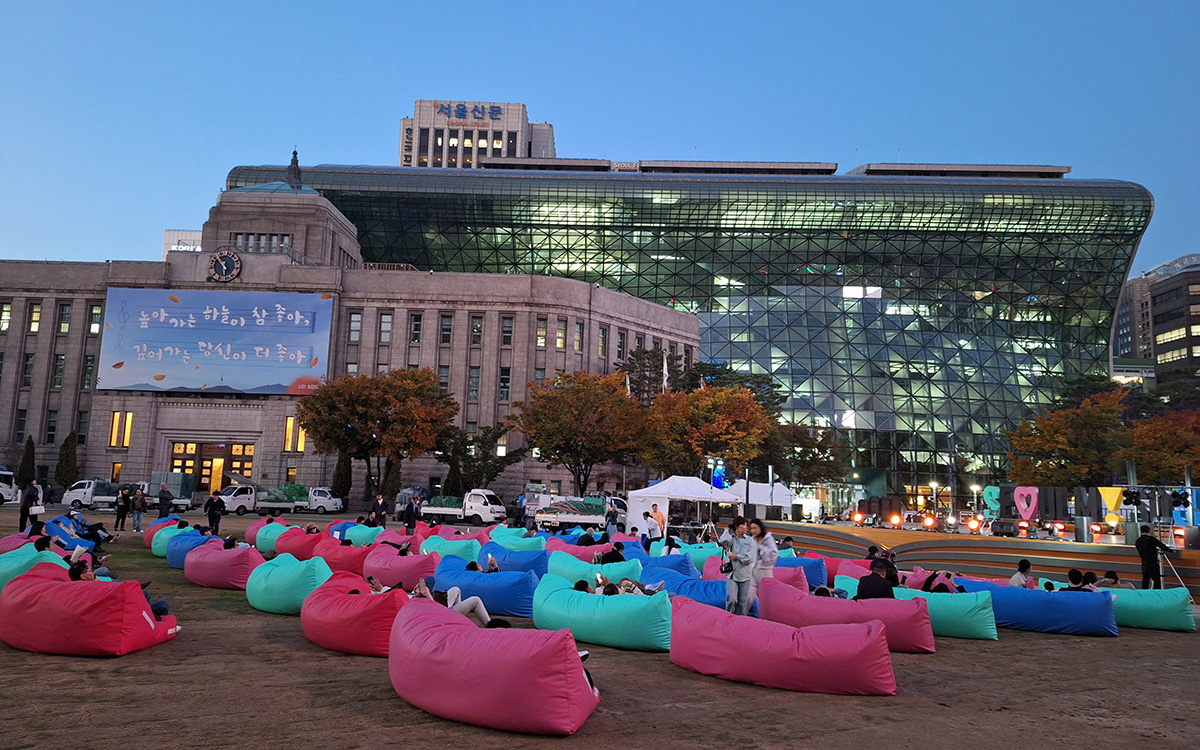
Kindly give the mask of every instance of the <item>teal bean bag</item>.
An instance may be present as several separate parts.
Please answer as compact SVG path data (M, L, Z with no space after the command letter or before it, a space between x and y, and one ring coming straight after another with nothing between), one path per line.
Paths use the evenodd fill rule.
M247 599L251 606L261 611L278 614L299 615L304 601L312 592L332 576L332 570L322 558L316 557L306 561L300 561L290 554L285 553L261 564L250 575L246 584Z
M697 570L703 570L705 562L709 557L718 557L722 556L722 548L717 543L701 543L697 544L680 544L680 552L690 557Z
M496 541L498 537L502 537L523 538L526 532L526 528L520 527L497 526L490 532L489 536L492 541Z
M667 652L670 646L671 622L671 602L665 591L649 596L630 594L607 596L575 591L571 582L552 573L543 577L534 593L533 614L535 628L546 630L570 629L576 640L623 649Z
M640 581L642 566L637 560L599 565L586 563L565 552L556 550L550 554L547 569L548 573L564 578L572 584L579 580L586 580L594 587L596 573L600 573L615 583L626 577L631 579Z
M524 538L520 536L508 535L502 535L498 536L493 534L491 538L491 542L499 545L510 551L540 551L545 549L546 539L542 537L534 537Z
M260 528L257 533L254 545L259 552L265 554L275 551L275 543L278 537L288 530L294 527L285 524L277 523L270 523Z
M9 552L0 555L0 590L13 579L23 574L39 563L49 562L65 568L70 567L60 556L48 550L39 552L35 550L34 545L30 543Z
M158 531L153 538L151 548L152 553L155 557L166 558L167 554L167 549L169 541L176 536L187 532L191 530L190 526L181 529L176 525L172 525Z
M356 525L345 530L343 538L350 540L355 547L364 547L374 542L376 537L385 530L381 527L372 527L361 525Z
M990 592L964 593L932 593L898 587L893 590L896 598L907 600L922 598L926 600L934 636L990 640L998 640L998 636ZM835 578L835 588L847 590L851 599L857 591L858 579L840 575Z
M783 558L791 558L797 556L794 546L790 548L782 549L778 550L778 557Z
M448 540L438 536L431 536L422 543L420 550L422 554L429 554L436 551L441 557L454 556L459 557L469 562L477 561L482 546L478 540L472 539L461 541Z
M1117 625L1137 628L1180 631L1196 631L1196 623L1192 611L1191 599L1188 590L1181 587L1157 590L1103 589L1115 596L1114 611Z

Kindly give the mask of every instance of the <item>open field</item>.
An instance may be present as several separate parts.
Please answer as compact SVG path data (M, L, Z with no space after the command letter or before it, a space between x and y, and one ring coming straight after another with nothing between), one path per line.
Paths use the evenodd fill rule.
M1195 717L1200 698L1199 634L1123 629L1119 639L1099 639L1002 630L998 643L940 638L934 655L892 654L900 694L882 699L784 692L715 680L674 667L665 654L644 654L594 647L587 665L601 691L601 705L578 734L568 739L525 737L442 721L409 706L391 688L385 659L349 656L321 650L304 639L298 618L263 614L249 607L242 592L199 589L144 548L140 534L129 534L110 546L116 576L152 581L151 594L168 599L183 628L175 641L117 659L89 659L29 654L0 645L0 714L5 748L41 748L49 745L134 748L176 745L191 747L446 747L653 747L657 749L722 747L919 748L923 750L1045 747L1178 748L1195 747ZM254 518L228 516L221 531L240 533ZM11 534L17 515L8 507L0 509L0 529ZM513 711L537 710L513 695Z

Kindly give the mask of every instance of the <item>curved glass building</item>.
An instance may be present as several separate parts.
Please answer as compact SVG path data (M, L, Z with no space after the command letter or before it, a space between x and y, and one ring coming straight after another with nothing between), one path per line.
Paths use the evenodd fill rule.
M411 264L422 270L561 275L593 282L700 315L703 359L726 362L742 371L768 374L785 386L787 418L833 424L847 435L856 468L885 470L892 492L916 486L986 484L1004 471L1007 442L999 432L1055 397L1065 379L1106 370L1110 327L1120 288L1153 210L1152 196L1140 185L1122 181L1058 179L1048 176L767 175L606 173L317 166L304 169L304 182L322 193L356 225L365 262ZM229 189L282 179L286 168L237 166L228 176Z

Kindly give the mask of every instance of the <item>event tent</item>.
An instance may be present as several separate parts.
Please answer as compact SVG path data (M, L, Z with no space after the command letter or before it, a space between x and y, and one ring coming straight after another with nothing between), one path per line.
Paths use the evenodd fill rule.
M761 506L772 506L790 508L792 504L796 502L796 493L791 490L781 483L775 483L773 487L767 483L749 482L749 504ZM741 502L745 503L747 495L747 483L744 479L740 479L726 490L737 497Z
M653 504L657 503L661 512L667 514L672 501L681 501L731 503L738 503L740 498L727 491L712 487L702 479L692 476L675 475L644 489L635 490L628 493L628 516L627 527L638 526L638 521L643 518L643 512L649 512Z

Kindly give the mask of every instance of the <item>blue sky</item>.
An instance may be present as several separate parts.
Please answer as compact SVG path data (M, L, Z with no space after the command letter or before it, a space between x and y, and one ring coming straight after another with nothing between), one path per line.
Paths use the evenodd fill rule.
M1134 265L1135 272L1200 249L1191 229L1200 199L1198 3L1024 2L986 3L727 3L690 2L520 3L45 3L3 3L0 13L0 258L88 260L159 258L165 228L201 228L230 168L240 164L285 164L296 145L303 163L396 164L399 124L417 98L525 102L532 119L554 123L559 156L641 159L832 161L845 169L869 161L1068 164L1076 177L1127 179L1147 186L1156 197L1156 213Z

